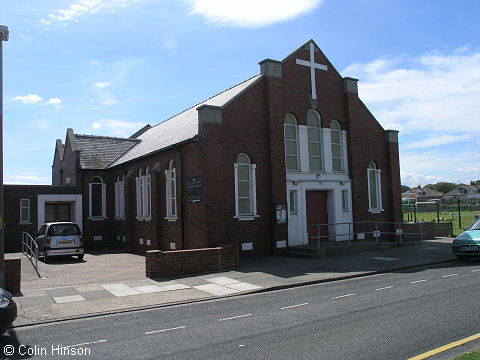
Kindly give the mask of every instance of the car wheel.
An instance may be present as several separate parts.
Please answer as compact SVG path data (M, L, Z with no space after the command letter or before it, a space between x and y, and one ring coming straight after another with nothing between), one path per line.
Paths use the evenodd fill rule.
M80 254L82 255L78 255L78 260L81 261L83 260L84 256L84 254Z

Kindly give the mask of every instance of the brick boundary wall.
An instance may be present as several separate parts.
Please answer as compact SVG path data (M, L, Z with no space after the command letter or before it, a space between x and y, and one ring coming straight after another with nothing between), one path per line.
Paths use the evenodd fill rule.
M453 232L452 222L441 223L427 222L422 222L422 231L427 233L423 235L423 239L433 239L436 237L451 237ZM407 241L411 241L420 240L420 235L416 235L404 234L408 232L413 232L420 233L420 223L405 223L401 226L404 233L401 240Z
M215 271L238 266L238 258L239 254L237 246L229 245L221 247L184 250L168 251L154 250L146 251L146 276L150 278L167 277L178 275L194 273Z
M21 277L21 259L5 259L5 286L6 290L12 294L20 293Z

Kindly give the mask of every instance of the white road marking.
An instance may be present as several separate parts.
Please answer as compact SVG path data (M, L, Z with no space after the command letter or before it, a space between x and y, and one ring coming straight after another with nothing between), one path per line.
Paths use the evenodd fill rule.
M235 319L246 317L252 316L252 314L243 314L245 315L241 315L227 318L221 319L219 319L219 321L223 321Z
M63 348L77 347L87 345L102 343L108 341L103 339L101 340L90 342L89 342L78 344L66 346L63 346Z
M476 269L478 270L473 270L470 272L479 272L480 270L480 269Z
M145 334L149 334L165 332L170 331L186 328L186 326L179 326L181 327L176 327L172 328L157 330L153 331L145 332Z
M343 298L346 297L353 296L356 294L351 293L353 294L349 294L333 297L332 300L335 299Z
M425 282L429 280L427 279L421 279L423 280L419 280L410 282L412 284L423 282Z
M441 276L444 278L448 277L457 276L460 274L450 274L449 275L445 275Z
M377 291L384 290L394 288L394 286L386 286L388 287L384 287L376 289L374 290Z
M302 306L309 305L309 303L303 303L301 304L294 305L288 306L286 306L281 308L282 310L287 309L298 307Z

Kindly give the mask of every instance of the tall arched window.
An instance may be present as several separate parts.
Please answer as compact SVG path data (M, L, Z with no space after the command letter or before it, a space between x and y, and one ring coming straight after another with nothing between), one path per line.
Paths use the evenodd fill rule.
M368 189L369 205L369 212L378 212L382 211L381 186L381 180L380 178L381 170L376 168L377 167L374 161L370 161L367 170Z
M309 110L307 114L308 136L308 145L309 167L310 171L318 171L322 170L322 155L321 132L321 126L320 117L318 113L313 110Z
M252 218L257 215L256 198L256 174L255 176L256 165L251 163L249 156L244 153L240 153L237 157L237 161L234 165L235 177L235 197L236 217L241 218Z
M144 174L143 169L139 169L138 177L136 179L136 189L137 211L137 220L151 220L151 177L150 172L148 166Z
M125 217L125 177L123 174L122 177L123 178L117 177L117 180L114 185L115 187L115 218L118 219L124 219Z
M103 181L101 177L96 176L92 178L91 182L89 184L89 212L90 218L106 218L106 185Z
M295 118L292 114L288 114L285 116L284 127L285 155L286 163L286 169L295 171L299 170L298 151L298 146L297 141L298 137L297 126L297 122Z
M176 172L175 163L173 159L169 163L169 168L165 171L166 179L166 198L167 218L173 219L177 217L177 213L176 190Z
M146 168L144 186L145 186L144 195L145 199L144 200L144 204L145 208L144 215L147 218L151 218L151 177L149 167Z
M332 120L331 125L331 140L332 162L332 168L334 172L342 172L342 152L340 124L336 120Z

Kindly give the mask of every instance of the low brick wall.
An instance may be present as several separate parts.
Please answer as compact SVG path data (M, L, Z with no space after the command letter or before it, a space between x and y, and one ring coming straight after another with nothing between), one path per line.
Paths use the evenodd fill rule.
M451 222L443 222L439 223L429 222L419 222L417 223L405 223L401 226L403 231L402 240L407 241L416 241L420 240L421 236L420 235L408 234L406 233L420 233L421 230L424 234L422 239L433 239L436 237L448 237L452 236L453 230Z
M235 246L226 246L222 247L185 250L168 251L154 250L146 251L146 276L150 278L167 277L178 275L203 272L215 271L238 266L238 248Z
M21 279L21 259L5 259L5 289L12 294L20 293Z

